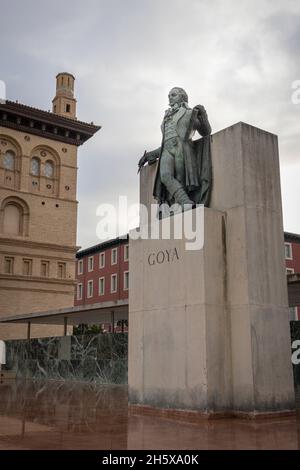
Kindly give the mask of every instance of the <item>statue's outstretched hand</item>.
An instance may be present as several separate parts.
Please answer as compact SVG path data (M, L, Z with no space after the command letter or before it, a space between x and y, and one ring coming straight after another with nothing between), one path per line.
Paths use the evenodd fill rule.
M140 159L138 163L138 173L148 160L147 156L147 152L145 151L143 156Z
M151 165L155 163L159 157L160 155L160 148L148 152L146 151L145 150L144 154L139 161L138 166L139 168L138 173L144 165L148 162L149 165Z
M147 161L147 152L145 151L143 156L140 159L138 164L139 168L140 168L145 165L145 164Z

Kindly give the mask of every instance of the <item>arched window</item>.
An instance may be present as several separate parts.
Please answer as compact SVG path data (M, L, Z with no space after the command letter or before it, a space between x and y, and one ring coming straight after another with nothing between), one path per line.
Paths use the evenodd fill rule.
M54 176L54 164L51 160L47 160L45 164L45 176L48 178L53 178Z
M33 190L42 194L57 196L59 195L60 164L60 157L55 149L46 145L39 145L33 149L30 156L31 160L31 171L30 169L31 178L29 178L29 191Z
M2 134L0 136L1 147L0 156L0 167L4 170L0 172L0 184L11 188L20 189L20 181L21 159L23 154L22 149L19 144L16 140L6 135Z
M35 157L34 156L31 160L31 168L30 170L32 175L37 176L41 175L40 174L40 162L39 158Z
M21 207L13 203L8 203L4 208L3 231L5 234L14 235L21 235L22 233L22 218L23 212Z
M26 201L17 197L11 196L2 201L0 208L0 232L7 235L14 236L28 236L29 232L29 207Z
M5 152L3 159L4 168L8 170L14 171L15 169L15 154L13 151L9 150Z

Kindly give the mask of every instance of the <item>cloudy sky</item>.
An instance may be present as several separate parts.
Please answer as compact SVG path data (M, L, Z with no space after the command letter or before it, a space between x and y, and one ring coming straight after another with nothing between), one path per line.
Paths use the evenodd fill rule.
M238 122L243 121L279 135L280 155L285 230L300 233L300 135L299 131L300 105L292 102L293 82L300 79L300 0L62 0L0 0L1 27L0 32L1 61L0 78L6 82L8 98L46 110L50 109L55 90L55 75L61 71L68 71L76 75L76 96L78 100L78 116L81 120L92 121L103 126L99 133L79 150L79 180L78 189L79 209L78 244L85 247L98 242L95 228L100 218L96 216L97 206L102 203L116 203L119 194L128 196L130 202L138 202L137 161L146 149L150 150L160 145L160 123L167 104L167 93L172 86L180 86L186 88L192 105L205 104L214 132Z

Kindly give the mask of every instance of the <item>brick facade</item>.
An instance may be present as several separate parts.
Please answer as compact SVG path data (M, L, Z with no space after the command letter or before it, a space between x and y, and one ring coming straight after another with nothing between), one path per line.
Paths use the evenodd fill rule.
M285 253L287 274L300 273L300 235L291 233L285 232ZM293 313L292 308L290 312L291 316L291 320L300 320L300 306L295 308Z
M77 253L76 273L77 283L77 289L75 295L75 306L93 304L101 302L122 300L127 299L129 290L127 283L129 283L128 238L124 239L117 239L106 242L81 251ZM104 329L110 329L110 326L105 324ZM116 326L117 331L120 330L120 326ZM91 291L91 283L93 287ZM124 330L127 331L127 326Z
M77 149L80 142L70 138L71 129L75 126L80 129L81 124L74 120L25 106L10 102L0 105L0 111L0 317L43 311L72 306L74 302L75 276L75 266L77 219ZM27 334L27 325L0 325L0 339L14 339L25 338ZM64 329L58 326L32 325L31 337L62 335ZM54 123L49 126L48 121ZM94 132L98 129L95 125Z

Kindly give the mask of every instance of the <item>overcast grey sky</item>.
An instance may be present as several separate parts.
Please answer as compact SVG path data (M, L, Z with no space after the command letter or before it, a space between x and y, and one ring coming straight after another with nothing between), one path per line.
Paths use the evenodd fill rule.
M55 75L62 70L76 75L76 93L79 119L100 124L102 128L95 137L79 149L78 197L79 201L78 244L84 247L99 242L96 235L96 208L101 203L115 203L119 194L127 195L130 202L138 202L137 161L146 149L150 150L161 145L160 125L163 113L167 106L167 93L172 86L181 86L188 92L190 105L202 104L206 107L214 132L238 122L243 121L279 135L283 201L285 230L300 233L300 137L299 128L300 106L292 103L292 83L300 78L300 0L50 0L0 0L1 26L0 30L1 60L0 78L6 82L8 98L46 110L50 109L55 90Z

